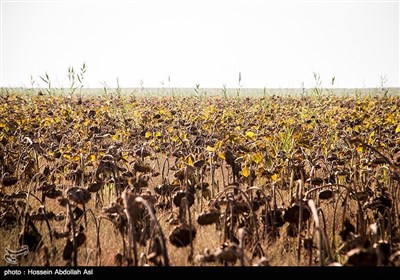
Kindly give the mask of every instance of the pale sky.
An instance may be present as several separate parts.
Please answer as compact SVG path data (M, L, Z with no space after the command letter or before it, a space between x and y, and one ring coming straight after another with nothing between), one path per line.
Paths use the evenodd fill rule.
M381 77L386 76L388 86L399 87L399 1L278 1L246 0L226 1L222 0L148 1L34 1L1 0L1 63L0 86L31 86L31 74L39 86L46 86L38 77L48 72L54 86L69 88L67 73L70 65L78 71L83 62L88 65L84 80L85 87L101 87L104 82L111 87L115 86L118 77L120 87L140 87L142 81L144 87L194 87L197 83L202 87L237 87L239 72L241 73L243 87L275 88L301 87L303 81L306 88L315 85L313 72L319 73L324 87L329 87L332 76L336 76L335 87L376 87L380 85Z

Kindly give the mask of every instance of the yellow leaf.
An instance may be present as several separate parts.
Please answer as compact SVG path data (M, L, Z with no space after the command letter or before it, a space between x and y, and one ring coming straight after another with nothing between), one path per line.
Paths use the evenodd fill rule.
M88 154L87 161L94 162L96 159L96 155L94 154L90 154L89 156Z
M193 166L193 160L191 156L188 156L187 160L187 164L191 166Z
M363 153L363 147L362 146L358 146L357 148L356 146L356 150L361 153L362 151Z
M125 152L122 152L122 158L127 161L129 157L129 153Z
M225 156L223 152L219 151L218 153L218 157L225 160Z
M374 108L376 105L376 101L370 100L368 106L370 108Z
M268 142L272 140L272 137L268 135L264 136L263 135L263 140L266 142Z
M161 138L162 135L161 132L157 131L155 134L156 139L157 138Z
M116 134L112 136L112 140L115 141L117 141L119 137L119 134L118 133L114 133Z
M214 146L216 148L221 148L222 144L222 141L217 141Z
M90 119L86 119L83 124L85 124L83 125L87 127L90 123Z
M254 136L255 136L254 132L250 131L248 131L245 133L245 137L249 139L254 140Z
M369 134L368 144L371 145L374 143L374 135L375 135L374 131L372 132L371 132L370 136Z
M179 139L180 138L176 135L175 134L172 138L173 143L174 142L177 142Z
M251 156L251 160L255 163L258 164L262 161L263 157L261 152L258 152L256 153Z
M215 147L207 146L206 149L208 152L213 152L217 149Z
M277 181L278 177L278 174L275 173L275 174L271 176L271 178L273 181Z
M148 131L145 133L145 138L148 139L152 136L152 132Z
M371 138L374 137L375 133L376 132L372 131L369 137Z
M248 168L247 167L243 167L245 168L242 168L241 174L245 177L247 178L250 174L250 172Z
M71 159L71 154L69 153L63 153L63 157L66 159Z
M77 162L79 162L81 160L80 156L77 156L77 155L73 157L73 160Z
M393 123L394 121L394 115L391 113L387 116L386 121L388 123Z
M395 132L396 134L400 132L400 124L398 124L395 130Z

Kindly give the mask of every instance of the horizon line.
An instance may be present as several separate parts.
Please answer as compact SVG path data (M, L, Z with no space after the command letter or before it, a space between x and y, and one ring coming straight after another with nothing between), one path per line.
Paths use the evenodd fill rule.
M308 89L315 89L316 87L257 87L231 87L225 86L227 87L199 87L200 90L211 89L232 89L249 90L256 89L254 90L262 89L260 90L267 89L297 89L301 90L303 89L307 90ZM136 87L106 87L108 89L137 89L141 90L150 89L198 89L195 87L190 87L168 86L154 87L150 86L146 87ZM365 89L363 90L372 89L379 89L383 87L376 86L374 87L319 87L317 88L324 89L334 90L343 89ZM24 86L12 87L7 87L1 86L0 89L49 89L48 87L28 87ZM60 90L68 90L71 88L65 87L53 87L50 89ZM82 90L89 89L102 89L102 91L105 87L83 87ZM400 91L400 86L393 86L395 87L388 86L387 89L399 89ZM79 91L78 87L75 91Z

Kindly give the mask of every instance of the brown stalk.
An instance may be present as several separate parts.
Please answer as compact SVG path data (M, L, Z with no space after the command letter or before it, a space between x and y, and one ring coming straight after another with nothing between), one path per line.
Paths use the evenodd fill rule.
M244 238L246 234L245 230L242 228L241 227L238 231L239 235L239 240L240 256L240 260L241 266L244 266Z
M226 186L225 181L224 166L224 162L221 158L221 172L222 178L223 188L225 189Z
M303 175L300 177L302 177L298 182L298 194L297 192L299 203L299 213L298 232L298 237L297 235L298 243L298 250L297 261L298 265L300 264L301 250L301 235L302 217L303 212L302 205L302 191L304 179L303 181Z
M294 168L292 165L290 177L289 190L289 197L291 200L293 196L293 192L294 176Z
M318 208L318 213L321 215L324 228L323 229L322 234L324 249L326 254L328 254L328 259L330 262L333 261L333 258L331 249L329 245L329 242L326 230L326 223L325 216L321 208Z
M50 224L48 218L46 208L44 204L42 204L40 199L35 195L31 193L25 191L21 191L22 193L26 193L28 198L28 194L29 195L33 197L38 201L40 202L43 210L43 212L45 219L46 225L48 230L51 243L52 246L54 246L53 240L53 236ZM28 205L28 202L27 203Z
M157 231L160 236L162 248L162 252L164 261L164 266L169 266L169 260L167 250L164 233L163 232L158 220L157 219L152 209L146 200L141 197L137 197L136 199L135 197L135 202L139 203L145 206L147 209L150 215L150 217L153 223L156 227ZM191 220L190 217L190 212L189 215L189 221ZM191 226L191 223L188 225Z
M211 173L210 179L211 183L210 181L211 191L211 197L214 197L214 182L215 170L213 164L213 153L210 153L210 175ZM219 189L217 189L217 194L219 191ZM217 186L218 188L218 185Z
M340 199L343 197L343 193L347 191L346 196L348 196L348 191L345 189L344 189L339 193L339 197L336 202L334 208L333 218L332 229L332 246L331 244L333 251L336 247L335 239L336 227L336 219L337 207L339 204ZM341 228L343 229L344 221L343 219L342 222ZM346 199L345 197L344 199Z
M309 201L308 199L308 206L309 206L312 213L313 218L314 222L314 227L313 236L316 230L318 234L317 236L318 238L318 244L317 242L318 250L318 254L319 262L320 266L324 266L325 262L324 259L325 257L322 248L322 235L319 221L318 212L317 208L316 208L314 200L310 199Z
M128 237L129 245L129 252L133 251L134 262L134 266L137 266L138 264L138 259L136 239L136 235L134 223L135 223L131 216L130 216L129 212L126 207L124 210L124 211L128 219L129 227L129 239Z
M168 177L169 173L170 165L168 157L166 157L163 163L161 175L162 177L162 183L165 183ZM165 171L166 168L166 173Z
M73 241L73 264L76 268L77 264L77 250L76 231L76 226L75 221L73 216L72 207L69 201L69 199L67 199L67 209L68 215L70 219L72 227Z
M189 204L186 199L185 203L186 207L187 214L188 212L189 229L190 229L189 231L190 245L190 249L188 259L190 263L193 263L193 251L194 253L193 243L192 228L192 222L190 209Z
M356 200L358 207L358 215L360 227L359 232L362 237L365 235L365 229L363 217L363 210L362 205L358 197L357 192L350 187L340 184L332 184L329 186L333 187L344 188L348 192L345 198L344 205L343 215L342 220L342 226L344 223L347 206L347 201L349 194L352 194ZM309 192L315 191L323 187L319 187L312 190L306 193L308 197Z
M202 212L203 208L203 169L204 171L203 167L201 167L200 174L200 195L201 193L200 198L200 212Z
M224 190L217 194L213 203L214 204L216 203L221 195L226 193L229 190L235 190L235 189L242 194L245 199L248 206L251 212L252 221L253 227L255 231L256 239L256 241L257 245L259 241L258 228L256 218L256 216L252 207L251 204L250 200L246 193L238 187L236 186L227 186ZM227 239L223 240L226 241L226 240Z

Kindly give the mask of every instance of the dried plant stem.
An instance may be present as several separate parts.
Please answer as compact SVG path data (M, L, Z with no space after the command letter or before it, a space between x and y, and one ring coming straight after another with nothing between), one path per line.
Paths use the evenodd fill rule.
M314 200L310 199L309 201L308 199L308 206L309 206L312 213L313 218L314 222L314 227L313 236L317 231L318 243L317 241L318 252L319 264L320 266L324 266L325 263L324 258L325 258L324 255L322 248L322 236L321 231L318 214L317 208L316 208Z
M244 266L244 239L246 234L245 229L241 228L240 228L238 232L239 234L239 240L240 256L240 260L241 266Z
M166 183L166 182L168 178L169 173L170 165L168 157L166 157L163 163L161 174L162 178L162 183Z
M224 190L226 186L227 186L225 181L224 166L224 162L221 158L221 173L223 186Z
M335 187L342 188L346 190L347 190L347 194L345 198L343 210L342 222L342 226L343 226L346 214L348 195L352 194L356 201L358 206L358 212L357 210L359 221L360 226L359 231L360 234L363 238L365 235L365 230L363 214L363 210L362 205L358 197L358 195L356 191L352 188L345 185L339 184L331 184L331 187ZM314 189L307 192L306 195L308 198L308 194L319 189L324 187L319 187Z
M272 225L273 233L275 236L276 228L276 224L275 226L277 212L277 208L276 195L276 187L274 183L272 186L273 202L274 215Z
M399 226L399 218L400 214L398 206L399 196L399 187L395 187L395 184L392 185L394 185L393 189L394 187L393 197L393 201L396 201L396 203L394 203L394 226ZM398 186L397 183L396 185Z
M85 228L87 228L87 216L86 211L87 213L86 208L86 207L85 203L82 203L84 214L84 218Z
M303 179L300 179L298 183L298 191L297 196L298 194L299 208L299 212L298 231L298 237L297 235L298 243L298 247L297 262L298 266L300 264L301 252L301 231L303 215L302 216L303 209L302 204L302 197Z
M146 200L141 197L137 197L136 199L135 197L135 202L140 203L146 207L149 213L151 219L157 229L157 233L159 234L161 241L163 258L164 262L164 266L169 266L169 259L166 244L165 237L159 222L156 217L152 209ZM189 214L189 221L190 219L190 212Z
M230 207L231 202L228 199L228 203L225 209L224 218L224 229L223 242L225 243L227 239L227 235L228 227L227 220L228 210Z
M76 226L75 221L73 216L72 207L68 199L67 202L67 206L68 216L69 216L72 227L73 239L73 264L76 268L77 264L77 250L76 231Z
M323 225L324 227L322 232L323 242L324 246L325 254L328 254L328 259L330 262L333 261L333 257L331 249L329 245L329 242L326 229L326 221L324 213L321 208L318 208L318 214L320 214L322 218Z
M200 211L202 211L203 207L203 173L204 171L203 170L205 169L201 168L200 173Z
M294 179L294 170L293 166L291 172L290 176L289 191L289 199L292 199L293 195L293 191Z
M333 250L335 250L336 246L335 238L336 230L336 216L337 210L339 203L340 199L343 197L343 193L346 192L346 195L348 195L348 191L345 189L344 189L339 193L339 197L336 201L334 208L333 218L332 227L332 245L331 245ZM342 223L341 227L343 228L343 222L345 221L342 221Z
M129 236L128 240L129 244L129 252L133 252L134 266L138 266L138 257L137 250L136 237L136 233L135 228L134 221L127 210L126 208L125 210L124 210L127 216L128 220L129 228L128 226L129 232Z
M214 204L218 201L219 197L223 194L227 194L225 193L230 190L235 190L239 193L240 192L243 196L251 213L251 216L252 226L254 230L255 234L255 244L259 244L258 224L256 220L256 215L251 205L251 202L247 194L237 186L231 185L232 186L227 186L224 190L217 194L213 203ZM263 256L265 254L264 253L261 247L262 246L258 246L261 252ZM224 236L224 243L226 240L226 236ZM227 208L230 207L228 203ZM226 212L225 214L225 220L226 218Z
M386 209L383 216L384 217L386 216L388 220L387 230L388 232L388 237L390 248L393 248L393 230L392 225L393 227L392 221L392 217L389 209ZM385 232L382 229L381 233Z
M37 196L29 192L21 191L22 193L26 193L28 198L28 195L31 196L37 200L41 205L43 210L43 214L45 218L45 221L49 234L51 244L54 248L53 235L50 224L49 222L47 213L46 208L45 206ZM27 203L28 205L28 200Z
M189 228L190 247L190 249L188 259L190 263L193 263L193 254L194 250L193 245L192 226L193 228L192 224L191 213L188 201L186 200L185 204L186 206L186 210L188 214Z
M214 187L214 183L215 171L213 163L213 153L210 153L210 157L209 155L210 161L210 180L211 192L211 196L213 199L215 192ZM219 190L216 191L219 192Z

